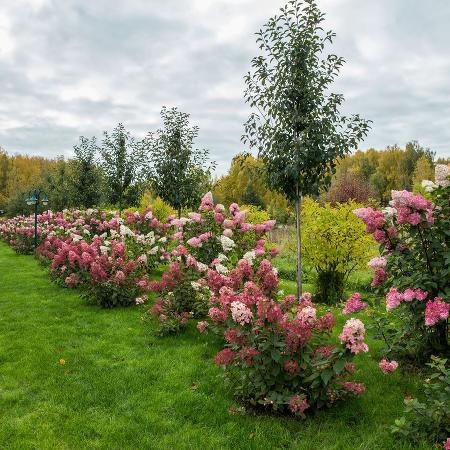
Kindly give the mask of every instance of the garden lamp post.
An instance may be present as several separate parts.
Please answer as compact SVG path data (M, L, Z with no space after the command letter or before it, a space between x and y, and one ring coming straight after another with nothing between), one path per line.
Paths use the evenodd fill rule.
M34 248L37 249L37 220L38 208L39 204L47 205L49 201L47 195L38 189L33 189L29 194L26 200L27 205L34 205Z

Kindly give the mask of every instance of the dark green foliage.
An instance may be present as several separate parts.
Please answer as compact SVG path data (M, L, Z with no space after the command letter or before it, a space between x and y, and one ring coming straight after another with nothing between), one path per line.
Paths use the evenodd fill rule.
M137 206L139 202L140 191L137 183L139 175L142 174L145 164L146 153L145 146L143 141L136 141L120 122L110 135L105 131L103 140L100 149L101 160L100 164L105 174L107 185L106 197L109 204L117 205L121 210L127 206Z
M396 420L392 430L395 433L408 438L414 442L420 439L428 439L440 444L446 440L450 435L450 368L446 359L441 359L436 357L432 357L432 362L428 364L432 370L431 374L425 381L423 385L424 401L411 397L405 399L405 416Z
M73 195L77 206L88 208L100 204L102 192L102 173L96 163L96 156L99 149L96 143L96 137L89 139L81 135L79 144L74 146L74 151L75 155L72 161L72 175L70 181L71 187L73 190Z
M343 300L343 297L345 285L345 274L334 270L330 270L326 271L318 270L316 284L317 288L316 297L318 302L329 304L337 304Z
M356 114L347 118L338 112L344 100L342 95L327 92L344 62L343 58L331 54L323 56L325 46L331 44L335 35L332 31L324 32L321 27L324 17L313 0L304 1L292 0L257 33L257 41L262 54L252 60L253 71L245 76L246 86L245 101L258 112L252 113L245 125L244 141L257 148L266 165L268 181L271 187L282 192L294 201L302 194L317 194L320 187L330 181L330 176L334 171L336 158L344 156L368 133L369 123Z
M197 206L202 196L210 187L210 176L215 166L214 162L207 165L209 150L193 148L194 142L198 135L199 128L197 126L189 127L189 114L181 112L174 108L168 109L164 106L161 111L161 115L163 122L163 127L154 134L150 133L147 138L147 144L150 151L151 166L149 176L154 195L160 197L177 210L180 216L181 208Z

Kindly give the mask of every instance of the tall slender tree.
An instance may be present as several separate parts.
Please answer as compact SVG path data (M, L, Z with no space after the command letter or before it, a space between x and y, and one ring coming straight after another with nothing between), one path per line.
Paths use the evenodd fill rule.
M198 135L199 130L197 126L189 126L189 114L181 112L176 108L168 109L164 106L161 111L161 115L164 126L155 133L150 133L147 138L150 154L151 166L149 176L154 195L159 196L177 210L179 217L183 207L192 207L197 205L201 197L210 186L211 174L215 167L215 162L208 163L209 150L194 148L194 142Z
M302 287L301 252L301 200L304 195L317 194L322 186L329 184L332 175L335 171L336 159L343 156L358 144L368 131L370 123L356 114L350 117L342 116L339 110L344 100L343 95L331 93L330 88L344 62L343 58L330 54L325 54L325 47L332 43L335 33L323 30L324 15L319 9L315 0L291 0L281 9L279 14L271 18L256 35L261 54L252 59L252 69L245 77L245 100L254 110L245 124L244 142L257 149L266 166L268 183L270 187L283 193L295 203L297 239L297 293L300 298Z
M71 163L71 173L70 182L73 193L74 199L77 205L89 208L100 203L102 191L102 178L101 171L96 161L97 155L99 149L97 145L95 136L89 139L80 135L79 144L74 146L74 157Z
M121 209L129 205L133 205L137 204L139 198L138 177L142 173L145 166L146 153L145 146L143 141L136 141L120 122L110 135L105 131L103 140L99 151L101 158L100 163L105 175L107 184L107 199L109 203L116 205Z

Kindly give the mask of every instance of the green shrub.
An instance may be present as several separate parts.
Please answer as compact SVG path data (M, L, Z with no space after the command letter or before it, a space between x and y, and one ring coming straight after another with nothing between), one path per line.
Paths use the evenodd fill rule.
M248 214L246 218L246 222L248 223L255 224L260 224L270 220L270 216L266 210L262 209L258 206L252 205L241 205L240 208L243 212L243 210L248 210Z
M416 398L405 398L405 415L395 421L395 425L392 428L392 432L406 437L414 441L421 439L426 439L441 443L450 435L450 370L446 359L441 359L436 357L432 357L432 362L428 364L433 370L432 374L424 381L424 400L420 401Z
M319 301L325 303L335 303L341 301L343 297L343 292L349 275L355 270L365 268L372 252L374 243L372 238L368 237L360 221L356 220L352 211L359 205L352 201L337 204L332 208L329 203L322 206L310 199L305 199L302 214L302 249L305 261L314 268L317 274L316 281L316 294Z

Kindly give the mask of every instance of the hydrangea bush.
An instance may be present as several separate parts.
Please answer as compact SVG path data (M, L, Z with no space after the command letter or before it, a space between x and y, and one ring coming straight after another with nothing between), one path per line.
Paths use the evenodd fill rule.
M199 322L198 327L200 332L211 330L224 337L224 348L215 356L215 363L224 368L227 380L231 383L236 397L246 404L287 412L304 417L305 411L330 406L348 395L361 395L365 389L363 384L351 380L356 368L352 360L357 353L369 351L364 341L365 331L363 323L358 319L352 318L348 320L339 336L339 343L331 336L336 317L329 311L321 315L312 301L312 294L304 293L300 304L294 295L280 297L277 273L268 259L253 264L242 258L228 276L210 270L207 275L208 285L213 294L210 299L209 322Z
M430 199L407 191L392 191L392 199L389 207L381 211L370 208L360 208L353 212L365 223L367 233L371 234L380 245L380 256L373 259L368 263L374 272L372 287L386 296L386 308L389 313L396 315L395 320L402 325L388 326L386 318L381 318L377 323L378 328L384 327L389 329L390 341L386 351L412 357L423 362L432 354L449 352L448 331L448 318L450 306L450 189L449 184L435 187L430 194Z

